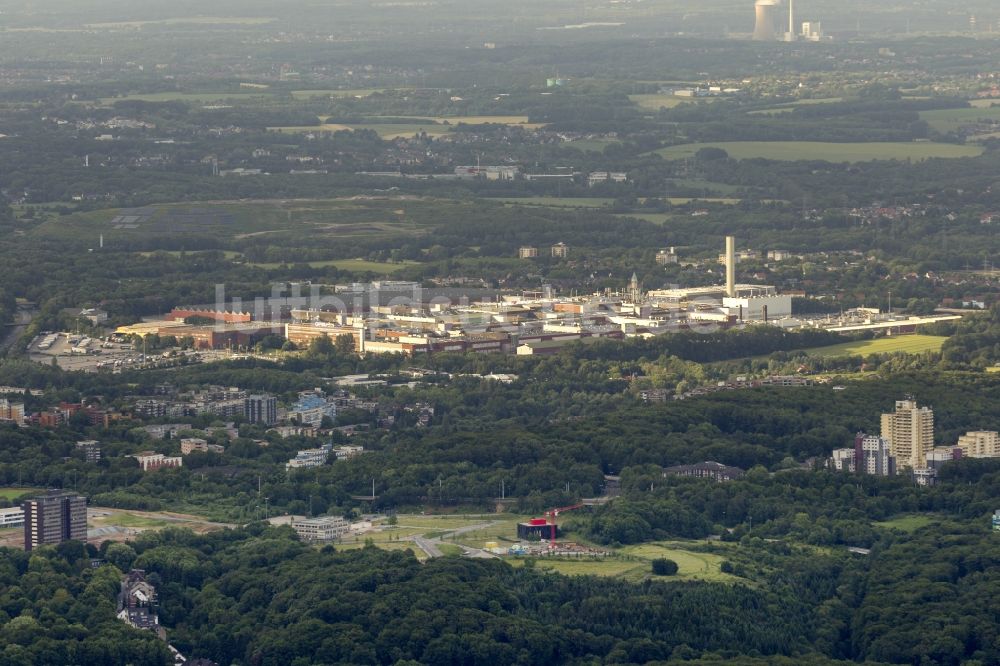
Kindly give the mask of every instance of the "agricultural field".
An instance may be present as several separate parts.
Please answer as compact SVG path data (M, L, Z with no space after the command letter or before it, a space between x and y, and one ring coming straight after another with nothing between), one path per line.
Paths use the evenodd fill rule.
M925 142L902 142L842 143L786 141L737 141L688 144L668 147L654 152L668 160L692 158L700 149L708 147L720 148L727 151L730 157L736 159L750 159L759 158L781 161L820 160L832 162L859 162L875 160L912 160L919 161L935 158L959 158L980 156L983 151L982 147Z
M920 118L928 123L931 128L938 132L945 133L958 131L963 127L984 121L992 123L1000 123L1000 105L981 108L965 108L932 110L919 112Z
M929 352L940 352L943 344L948 338L941 336L919 335L915 334L882 338L848 343L806 350L809 355L819 357L867 356L873 354L888 354L892 353L919 354Z

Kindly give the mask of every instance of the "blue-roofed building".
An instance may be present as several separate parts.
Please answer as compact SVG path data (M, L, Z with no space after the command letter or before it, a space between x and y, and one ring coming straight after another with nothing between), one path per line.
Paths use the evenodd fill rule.
M320 426L324 416L328 416L332 419L336 417L336 406L320 395L312 394L303 394L295 404L290 407L287 414L289 421L294 421L300 424L315 427Z

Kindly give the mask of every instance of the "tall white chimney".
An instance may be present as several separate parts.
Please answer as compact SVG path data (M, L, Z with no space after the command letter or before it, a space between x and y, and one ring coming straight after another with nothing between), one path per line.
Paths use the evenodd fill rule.
M735 277L736 260L735 249L735 236L726 236L726 295L731 298L736 298Z

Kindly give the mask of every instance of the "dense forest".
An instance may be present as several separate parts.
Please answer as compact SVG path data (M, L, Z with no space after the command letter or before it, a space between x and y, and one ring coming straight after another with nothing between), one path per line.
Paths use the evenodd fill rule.
M339 552L333 547L313 548L299 543L288 528L252 527L202 536L176 529L144 534L129 546L104 544L98 553L122 566L143 568L160 592L160 619L170 630L171 642L187 655L208 657L224 664L300 665L323 663L395 664L404 663L448 664L649 663L668 660L733 659L785 655L798 664L825 664L837 660L867 660L872 663L991 663L998 659L996 625L988 620L995 597L1000 550L979 523L937 522L912 534L882 530L870 557L814 550L748 535L724 550L741 583L628 582L588 577L566 577L537 571L530 560L517 567L496 561L472 561L449 557L419 563L411 551L386 552L372 547ZM0 553L9 586L1 601L0 634L4 664L165 664L164 646L150 635L130 630L113 620L113 598L120 571L110 564L92 570L81 546L71 544L27 556L7 550Z

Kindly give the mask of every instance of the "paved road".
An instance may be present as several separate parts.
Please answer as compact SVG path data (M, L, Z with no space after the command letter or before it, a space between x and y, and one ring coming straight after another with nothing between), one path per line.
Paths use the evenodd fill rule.
M15 322L5 329L4 337L0 341L0 355L5 354L20 338L24 333L27 327L38 313L36 310L18 310L15 317Z
M414 535L413 540L419 548L421 548L429 558L434 558L443 556L443 554L435 544L430 540ZM439 543L439 540L434 540Z
M456 536L482 529L486 529L503 521L494 521L490 522L479 523L449 531L441 537L432 539L427 539L421 536L413 536L412 539L417 546L422 549L429 558L441 557L443 554L437 546L442 543L442 538L448 536ZM477 558L492 558L496 556L483 550L466 546L459 544L454 544L461 548L465 556Z

